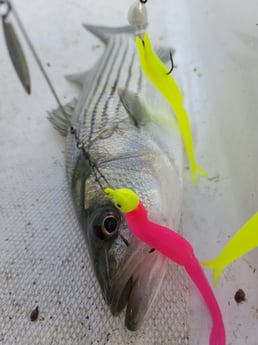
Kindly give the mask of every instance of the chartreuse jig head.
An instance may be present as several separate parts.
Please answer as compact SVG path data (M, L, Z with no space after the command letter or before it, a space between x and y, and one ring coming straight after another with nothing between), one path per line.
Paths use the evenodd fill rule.
M258 211L246 222L227 244L221 252L218 257L210 261L202 262L202 265L208 268L213 269L213 276L214 284L218 285L221 274L225 267L226 267L242 256L244 255L258 246Z
M148 217L147 212L142 203L139 199L136 193L129 189L125 188L114 190L108 187L105 191L106 196L113 199L115 206L124 213L129 228L134 234L137 237L151 247L155 249L172 260L179 265L183 266L199 290L208 307L213 320L213 325L210 336L210 345L225 345L225 330L220 309L212 290L207 280L200 264L194 253L192 246L187 240L173 230L153 222Z
M194 183L197 183L197 175L205 176L209 176L204 170L199 167L195 159L194 147L190 123L187 112L184 107L184 103L183 96L173 77L170 72L160 59L153 49L148 34L144 30L147 23L147 14L145 6L143 2L138 2L129 9L128 19L130 24L136 27L136 43L141 67L147 77L159 91L169 103L173 110L177 119L179 127L183 140L184 145L188 158L190 164L191 176Z

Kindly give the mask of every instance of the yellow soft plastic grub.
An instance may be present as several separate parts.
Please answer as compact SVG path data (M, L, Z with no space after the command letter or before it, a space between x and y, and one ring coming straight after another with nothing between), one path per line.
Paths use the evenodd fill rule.
M218 285L221 274L225 267L226 267L242 256L249 252L258 246L258 211L248 220L232 238L221 252L218 257L210 261L202 262L202 265L208 268L213 269L213 274L214 284Z
M141 67L148 78L161 93L170 104L175 114L183 140L185 149L189 160L191 172L191 176L194 183L197 183L197 175L205 176L209 176L204 170L199 167L195 159L194 149L192 136L190 122L186 111L183 105L183 96L178 86L166 67L152 48L148 34L144 32L143 38L136 36L136 41Z

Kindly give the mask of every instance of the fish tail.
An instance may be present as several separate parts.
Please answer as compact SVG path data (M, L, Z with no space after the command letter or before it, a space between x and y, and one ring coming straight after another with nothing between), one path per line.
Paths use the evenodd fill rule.
M220 262L218 259L215 259L208 261L200 263L205 267L213 270L213 277L214 285L217 286L219 282L221 275L223 271L224 267Z

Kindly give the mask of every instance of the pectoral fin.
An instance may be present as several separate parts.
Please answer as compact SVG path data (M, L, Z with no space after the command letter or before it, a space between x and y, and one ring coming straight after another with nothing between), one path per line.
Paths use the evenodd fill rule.
M119 96L122 103L129 116L131 117L136 127L140 127L144 125L149 121L150 117L150 116L147 109L144 104L143 100L136 94L130 91L123 89L119 88L118 91Z

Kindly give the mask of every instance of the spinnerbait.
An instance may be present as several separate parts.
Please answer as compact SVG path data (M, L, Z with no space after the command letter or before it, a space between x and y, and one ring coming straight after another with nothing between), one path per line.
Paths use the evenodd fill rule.
M31 52L50 89L52 94L57 102L59 108L62 112L70 130L70 133L74 136L77 143L77 148L82 152L84 159L88 161L96 181L102 190L105 190L100 180L101 179L105 182L106 186L110 186L110 185L105 177L101 172L94 161L92 161L89 151L85 149L84 143L79 140L76 130L71 122L69 117L64 108L52 84L30 39L11 1L9 0L0 0L0 15L2 18L3 27L5 39L9 54L11 60L17 74L26 92L29 94L31 93L31 85L29 69L23 50L17 35L9 17L12 13L17 23L17 24L23 35L25 40L28 45Z

